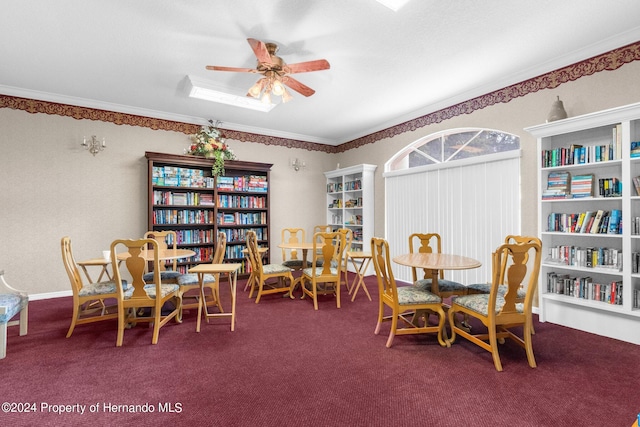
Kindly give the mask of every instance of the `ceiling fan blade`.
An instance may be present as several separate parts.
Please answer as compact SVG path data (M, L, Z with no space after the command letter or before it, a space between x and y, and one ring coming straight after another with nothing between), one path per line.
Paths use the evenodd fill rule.
M316 91L300 82L288 76L282 77L282 82L289 87L299 93L307 97L312 96Z
M206 66L207 71L208 70L219 71L242 72L246 72L255 73L258 71L257 70L248 68L246 68L226 67L218 66Z
M260 63L265 63L269 64L272 62L271 57L264 42L251 38L246 39L249 43L256 57Z
M329 69L330 65L328 61L324 59L310 61L292 64L285 65L285 72L292 74L295 73L299 73L315 71Z

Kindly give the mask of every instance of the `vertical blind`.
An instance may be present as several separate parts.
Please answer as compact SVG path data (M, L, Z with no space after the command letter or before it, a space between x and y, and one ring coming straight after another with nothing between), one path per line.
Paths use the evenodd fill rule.
M442 236L442 252L466 256L479 260L483 264L479 269L445 271L445 278L467 284L489 282L491 273L491 252L503 242L506 235L520 233L520 150L479 157L471 161L446 163L384 174L386 199L385 203L386 215L385 234L389 244L392 257L409 252L408 238L411 233L438 233ZM411 282L410 268L394 264L395 280Z

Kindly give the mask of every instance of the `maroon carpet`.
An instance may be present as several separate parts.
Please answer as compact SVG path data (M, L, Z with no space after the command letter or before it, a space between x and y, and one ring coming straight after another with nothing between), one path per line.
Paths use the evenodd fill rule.
M183 324L170 324L161 329L158 345L151 345L151 330L140 326L125 332L123 348L115 348L116 321L78 326L70 339L65 338L71 312L71 298L30 302L29 335L19 338L17 328L10 329L6 359L0 361L0 401L14 404L9 408L21 412L0 412L0 425L120 425L311 426L355 425L360 426L416 425L433 426L631 426L640 409L640 353L637 346L549 324L535 323L534 350L539 368L529 369L524 350L509 342L500 348L504 372L496 372L489 353L461 339L451 348L441 348L433 336L397 336L391 349L385 347L389 327L385 325L380 336L373 335L377 312L377 291L374 277L366 278L374 299L371 303L362 292L352 304L343 291L342 309L338 310L332 297L321 298L318 311L314 311L310 300L289 300L279 295L265 296L257 306L239 286L236 331L231 333L226 318L203 323L201 333L195 333L195 313L186 313ZM55 413L62 408L76 413ZM223 288L223 303L228 295Z

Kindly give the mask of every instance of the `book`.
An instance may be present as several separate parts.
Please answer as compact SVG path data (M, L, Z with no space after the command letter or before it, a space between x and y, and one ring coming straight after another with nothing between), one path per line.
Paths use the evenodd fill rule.
M583 219L581 228L579 232L582 233L587 233L590 228L591 225L594 217L595 216L595 212L591 211L586 211Z
M593 220L591 227L589 228L589 232L594 234L598 233L600 222L604 213L604 211L602 210L598 210Z
M620 230L619 229L621 222L621 210L615 209L611 211L611 217L610 215L608 234L620 234Z
M633 181L636 192L636 195L640 196L640 176L638 176L633 178Z
M571 179L571 193L573 198L593 197L594 175L592 174L585 174L581 175L574 175Z

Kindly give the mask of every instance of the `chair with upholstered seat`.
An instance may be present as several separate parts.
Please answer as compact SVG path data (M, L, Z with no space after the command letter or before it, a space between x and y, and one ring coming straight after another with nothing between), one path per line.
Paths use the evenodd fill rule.
M118 315L117 310L117 304L118 292L115 284L119 283L114 280L84 284L82 278L80 271L74 257L70 237L66 236L61 239L61 253L64 266L70 281L73 297L73 313L70 327L66 335L67 339L71 336L76 326L78 325L113 319L117 319ZM131 291L130 287L125 280L122 283L126 291ZM113 266L118 264L112 260Z
M529 366L535 369L536 365L531 339L532 335L532 307L539 275L541 259L541 245L533 240L525 243L506 243L497 248L492 255L492 282L489 294L474 294L454 297L449 311L449 322L451 326L451 337L448 342L452 344L459 335L491 353L496 370L503 371L498 350L498 342L502 342L505 338L509 338L525 349ZM487 329L487 333L472 333L456 325L455 319L458 314L472 317L481 321ZM519 302L518 291L525 282L526 277L526 295L523 302ZM503 283L507 286L504 292L499 291ZM522 336L517 335L517 330L521 330ZM522 327L514 331L513 327Z
M147 239L129 240L119 239L112 242L111 247L111 258L114 263L114 280L119 284L122 280L122 270L126 271L132 279L132 288L130 292L125 292L122 287L117 287L118 309L118 330L116 346L122 347L125 329L129 325L136 324L141 322L153 324L152 344L158 344L159 330L172 319L178 320L181 304L178 284L162 284L160 271L159 250L159 242L154 239ZM152 262L153 280L148 282L143 279L148 262ZM118 255L127 251L130 255L124 259L122 263L117 263ZM169 308L168 302L172 303L173 307Z
M535 243L542 245L541 240L538 238L533 236L529 236L507 235L503 243ZM486 294L490 293L491 287L491 283L475 283L467 286L468 294ZM499 295L504 295L508 287L505 283L505 277L506 265L502 265L500 270L501 272L499 282L500 284L498 289ZM526 295L526 291L521 285L517 290L517 302L524 302ZM535 335L535 329L532 323L531 333ZM508 261L510 257L502 257L503 261ZM524 261L527 263L528 259Z
M334 231L336 232L319 232L314 234L313 241L313 260L310 267L302 270L301 283L302 284L303 298L307 296L311 297L313 301L314 309L318 311L318 295L336 295L337 308L340 308L341 263L346 244L346 236L344 232Z
M436 233L414 233L409 236L409 253L442 253L442 249L441 236ZM466 286L461 283L445 279L443 270L440 270L438 281L438 294L443 298L447 298L453 295L463 295L467 293ZM422 270L421 275L418 268L412 267L411 270L412 274L412 278L414 285L422 289L432 291L431 270Z
M536 243L541 245L541 241L539 238L532 236L527 236L509 235L505 238L504 243ZM469 294L480 293L489 294L491 287L491 283L478 283L466 286ZM503 265L501 269L499 293L503 295L506 291L507 287L504 283L505 278L504 273L507 265ZM526 290L520 287L517 292L518 298L523 301L526 295ZM503 260L508 261L509 257L504 257Z
M374 333L379 335L383 322L391 321L391 326L389 336L385 347L391 347L395 335L436 333L439 344L444 347L448 344L443 338L443 331L445 323L445 314L442 307L442 297L427 290L414 286L406 286L398 287L393 274L389 250L389 244L385 239L372 237L371 245L372 260L375 268L379 292L379 308L378 319ZM416 311L429 311L437 314L439 318L438 325L430 325L426 322L423 327L413 323L412 318ZM392 312L390 316L385 316L385 306L390 308ZM398 327L398 321L403 322L404 327Z
M282 293L289 292L292 299L293 287L294 280L291 268L277 263L264 264L262 259L263 255L259 250L256 233L250 229L246 234L246 243L250 260L251 267L254 278L251 287L249 297L253 297L253 293L257 288L256 304L259 302L262 296L276 293Z
M4 279L4 270L0 270L0 359L6 358L7 332L7 327L19 325L19 335L22 336L26 335L28 330L28 296L26 292L11 287ZM18 319L12 320L17 315Z
M177 249L177 235L175 231L169 230L162 231L149 231L144 234L143 238L148 239L155 239L159 245L159 249ZM164 283L177 283L181 273L177 271L177 259L175 258L169 261L164 261L160 263L161 278ZM154 272L147 272L144 277L144 281L152 281Z
M191 273L181 274L177 279L177 283L180 287L180 295L182 302L179 320L182 320L182 314L185 309L198 309L198 301L201 296L198 275ZM223 311L219 296L219 275L204 274L203 279L203 292L205 297L204 304L208 307L217 306L221 313ZM227 239L225 232L219 231L216 238L214 253L210 264L220 264L224 262ZM207 288L209 292L204 292Z
M297 249L290 249L282 248L282 265L290 268L295 271L298 271L302 269L304 265L304 260L300 254L299 254ZM301 228L283 228L281 232L281 243L298 243L305 242L306 238L305 230Z

